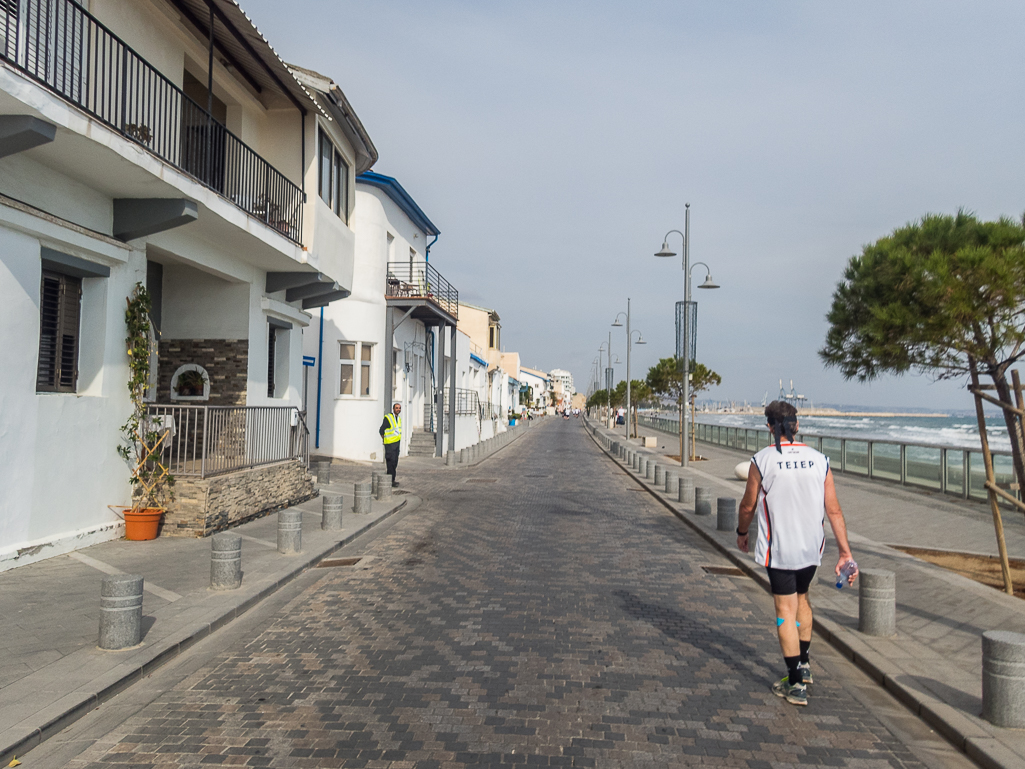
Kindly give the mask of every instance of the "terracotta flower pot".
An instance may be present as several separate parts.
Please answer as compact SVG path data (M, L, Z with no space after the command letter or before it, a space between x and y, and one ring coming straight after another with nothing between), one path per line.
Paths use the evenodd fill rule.
M126 525L126 539L132 541L154 540L157 536L160 520L165 510L158 508L146 508L136 511L126 510L123 514Z

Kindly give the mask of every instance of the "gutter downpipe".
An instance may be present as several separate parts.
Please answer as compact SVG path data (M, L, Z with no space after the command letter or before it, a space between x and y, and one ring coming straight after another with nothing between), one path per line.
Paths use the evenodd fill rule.
M320 445L321 411L322 366L323 348L324 310L321 306L320 311L317 369L317 398L316 417L315 448L319 449Z
M431 247L435 244L439 237L437 233L431 242L426 246L425 253L425 263L429 264L429 254Z

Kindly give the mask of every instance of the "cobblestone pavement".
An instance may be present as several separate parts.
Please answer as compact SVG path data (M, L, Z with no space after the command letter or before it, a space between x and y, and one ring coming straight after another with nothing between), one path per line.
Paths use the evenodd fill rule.
M808 708L798 709L773 696L768 687L783 673L767 598L758 599L749 581L709 574L701 566L726 564L599 453L576 421L544 424L476 468L423 470L404 478L426 504L364 547L369 567L322 569L323 574L255 638L227 650L109 733L68 765L76 769L110 766L390 767L555 766L920 767L913 753L825 668L818 666Z

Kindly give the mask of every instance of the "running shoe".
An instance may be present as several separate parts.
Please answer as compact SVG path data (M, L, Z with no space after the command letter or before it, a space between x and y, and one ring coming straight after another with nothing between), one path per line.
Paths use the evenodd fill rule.
M804 683L790 685L788 676L784 676L781 680L773 684L772 691L775 695L784 698L788 702L795 705L804 706L808 705L807 694L807 689Z
M807 685L813 683L813 679L810 667L810 663L799 663L798 668L802 673L803 683Z

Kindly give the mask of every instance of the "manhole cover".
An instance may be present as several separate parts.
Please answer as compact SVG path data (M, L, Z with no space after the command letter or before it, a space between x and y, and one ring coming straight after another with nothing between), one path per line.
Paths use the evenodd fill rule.
M317 566L317 568L345 567L357 565L361 561L361 557L341 557L343 558L323 559Z
M705 565L701 567L706 573L714 575L744 577L748 576L742 570L736 567L714 566Z
M497 482L497 478L470 478L465 481L465 483L493 483Z

